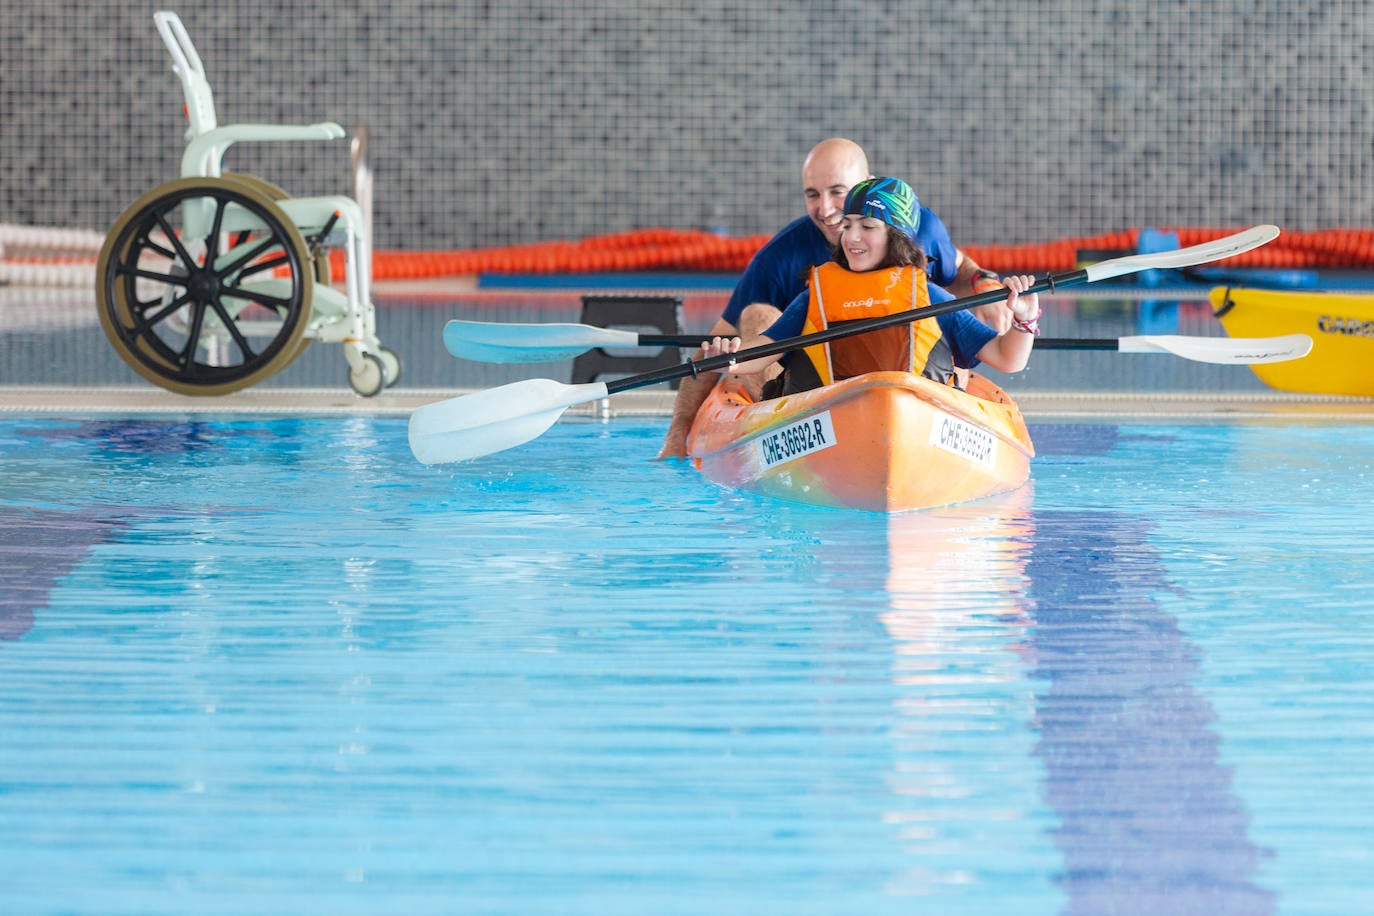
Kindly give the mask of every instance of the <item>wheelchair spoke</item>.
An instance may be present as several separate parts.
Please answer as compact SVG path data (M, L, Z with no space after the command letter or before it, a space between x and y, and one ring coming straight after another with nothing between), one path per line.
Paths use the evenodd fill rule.
M214 269L217 277L222 278L241 272L245 274L257 270L256 266L250 269L243 266L252 262L264 252L274 247L279 247L278 241L271 237L267 237L242 252L237 248L225 253L226 258L233 254L233 260L224 265L215 265ZM288 259L284 258L276 263L286 263Z
M284 253L269 260L257 261L248 267L244 268L240 275L242 277L248 277L262 272L268 270L273 270L283 265L289 264L290 260L289 256Z
M201 364L196 361L195 354L200 344L200 338L203 322L205 309L203 303L196 302L191 305L192 319L185 344L179 354L179 363L183 373L190 377L195 377L198 373L198 368Z
M213 264L218 252L220 234L224 216L229 203L224 197L215 197L216 207L212 225L205 240L207 250L205 264Z
M224 325L239 348L245 364L256 361L258 354L250 345L247 339L240 330L236 321L230 317L219 298L215 298L210 301L211 306Z
M290 309L294 299L290 296L276 296L250 287L232 286L226 286L223 290L223 294L245 300L275 310Z
M114 267L119 276L145 279L160 282L172 286L182 286L185 282L185 275L179 275L172 273L157 272L133 265L118 264Z
M240 278L256 275L265 271L273 271L280 266L290 264L292 258L284 252L266 260L255 261L238 273Z
M185 248L177 232L167 220L165 212L160 212L153 215L166 237L171 241L175 251L173 261L179 259L189 266L194 266L197 262L193 255Z
M152 252L165 257L169 260L174 261L178 261L178 255L176 251L169 247L159 243L147 232L142 232L137 240L145 246L143 250Z
M136 337L142 337L148 334L153 327L161 323L185 305L190 299L189 294L184 294L161 308L155 313L149 316L148 311L160 303L154 301L137 303L137 308L133 309L141 316L130 326L130 332Z

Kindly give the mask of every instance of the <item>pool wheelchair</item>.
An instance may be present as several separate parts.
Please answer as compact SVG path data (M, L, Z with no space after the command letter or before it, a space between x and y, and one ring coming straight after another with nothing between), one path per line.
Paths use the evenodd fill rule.
M342 344L351 388L367 398L398 382L402 366L398 355L378 342L370 293L371 245L363 209L349 196L292 197L276 185L255 176L222 171L223 153L234 143L341 139L346 131L333 121L306 125L217 124L212 92L201 60L177 14L159 11L153 18L182 86L189 125L179 178L152 189L123 212L106 235L97 263L97 302L104 331L123 360L146 379L168 390L189 395L220 395L251 386L288 366L314 340ZM329 248L342 247L345 268L342 292L331 285Z

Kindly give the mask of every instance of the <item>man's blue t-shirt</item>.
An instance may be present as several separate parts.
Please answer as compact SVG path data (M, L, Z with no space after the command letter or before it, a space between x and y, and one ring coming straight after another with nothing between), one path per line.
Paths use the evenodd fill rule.
M737 328L742 310L751 303L769 303L782 311L806 286L808 270L833 259L833 249L827 238L808 216L803 216L784 227L755 254L737 283L721 317ZM933 211L922 206L916 240L929 259L928 273L934 283L940 286L949 286L957 276L956 250L943 223Z
M976 355L988 342L998 336L995 330L965 310L937 316L942 336L949 343L954 366L961 368L974 368L979 362ZM796 337L803 332L809 301L809 289L804 289L794 299L764 335L775 341ZM931 304L952 301L955 297L943 288L931 285L929 291Z

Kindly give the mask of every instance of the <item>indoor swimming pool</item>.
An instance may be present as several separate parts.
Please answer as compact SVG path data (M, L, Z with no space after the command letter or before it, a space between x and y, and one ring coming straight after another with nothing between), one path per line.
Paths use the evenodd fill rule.
M1374 427L1366 423L1032 422L1038 452L1028 486L1000 500L897 516L795 506L715 488L684 463L652 461L666 420L565 421L528 446L466 464L424 468L408 452L404 417L205 416L0 416L0 845L7 908L14 912L807 913L1352 913L1352 901L1371 901L1374 601Z

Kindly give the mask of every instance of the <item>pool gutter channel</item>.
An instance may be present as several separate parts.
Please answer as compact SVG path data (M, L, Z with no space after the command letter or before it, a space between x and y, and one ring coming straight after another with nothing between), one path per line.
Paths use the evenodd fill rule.
M116 387L0 386L0 413L59 415L242 414L342 416L404 416L424 404L469 393L474 389L408 389L364 399L345 389L257 389L209 398L191 397L149 387ZM1155 418L1212 420L1253 419L1333 420L1361 422L1374 421L1374 398L1363 398L1281 393L1211 394L1200 393L1058 392L1018 392L1013 394L1028 420L1049 422L1114 418ZM670 417L675 394L673 390L625 391L606 399L569 408L566 415L607 420L619 417Z

